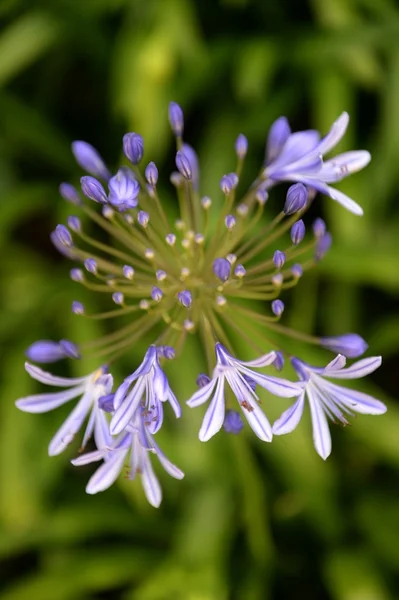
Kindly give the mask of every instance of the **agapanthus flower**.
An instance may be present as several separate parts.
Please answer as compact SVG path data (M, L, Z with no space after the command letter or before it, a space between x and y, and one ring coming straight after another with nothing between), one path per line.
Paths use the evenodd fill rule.
M106 319L109 327L105 336L87 342L38 340L26 351L32 362L52 362L65 358L99 358L114 369L123 354L131 366L117 381L116 392L112 392L112 375L103 367L86 377L74 379L56 377L30 364L26 367L31 376L43 383L67 388L60 393L40 394L18 400L17 407L29 412L45 412L75 398L82 397L49 446L51 455L62 451L88 418L83 446L92 433L98 449L73 461L75 465L105 460L90 480L86 491L93 493L108 488L117 478L129 456L131 479L140 472L148 500L158 507L162 494L149 459L153 452L170 475L178 479L184 475L162 453L154 438L172 412L164 409L168 402L177 418L181 415L180 405L168 381L168 360L191 360L185 341L191 335L198 341L208 368L196 379L200 388L187 403L195 407L210 400L198 437L204 442L221 430L239 435L244 426L236 404L256 435L262 440L271 442L273 430L261 405L262 388L273 396L298 397L290 424L302 411L305 394L313 394L317 370L295 382L254 369L265 368L281 372L290 350L284 342L293 338L354 358L366 351L367 343L355 333L318 337L292 330L281 322L288 310L282 295L297 284L329 251L333 237L320 217L310 224L306 213L318 190L329 195L353 212L361 213L359 205L328 185L367 165L369 154L363 151L345 153L324 162L323 156L336 145L344 133L349 119L345 112L323 139L313 130L292 133L285 117L273 123L267 141L267 158L248 190L242 190L241 180L249 144L246 136L240 133L232 150L233 163L225 174L220 173L218 199L200 195L200 163L194 148L182 137L185 131L183 110L177 103L170 103L169 118L176 144L175 164L177 170L165 176L145 154L145 142L138 132L124 134L122 144L125 163L110 170L98 152L88 142L75 142L72 149L79 165L87 172L80 178L80 189L69 183L60 184L60 196L72 206L75 213L51 232L52 243L67 258L76 262L70 272L71 281L103 296L105 308L95 315L77 298L71 303L75 318ZM175 189L179 213L173 223L164 204L164 186L168 180ZM285 201L277 205L271 192L278 182L294 182L287 190ZM322 406L331 415L344 414L336 406L337 394ZM245 341L249 355L261 357L247 362L240 349L240 339ZM133 353L144 357L140 365L131 361ZM321 438L325 454L327 436L324 425ZM278 349L274 347L275 334L280 337ZM174 426L177 430L185 425L179 421ZM178 375L185 375L184 362ZM335 373L330 366L324 375Z
M217 362L211 379L192 396L186 403L191 407L197 407L212 398L203 420L199 435L201 441L207 441L222 428L225 418L225 382L227 382L240 406L244 415L255 434L262 440L268 442L272 441L272 431L269 421L260 407L259 400L254 388L258 385L277 396L286 397L293 397L301 394L302 389L298 384L292 383L283 379L265 375L255 372L251 367L259 368L272 365L276 358L276 352L271 352L252 361L241 361L233 357L221 344L217 343L215 349Z
M134 479L136 474L140 474L144 491L149 503L155 507L160 505L162 498L162 493L160 485L151 465L150 453L154 453L167 473L177 479L182 479L185 475L180 469L170 462L159 447L150 433L146 423L148 417L146 409L139 407L125 431L117 437L109 444L99 445L97 450L83 455L72 461L75 466L85 465L100 460L104 461L89 480L86 489L87 493L94 494L107 489L113 484L121 472L130 453L128 479Z
M98 407L98 399L110 393L113 383L112 375L106 372L106 369L102 367L85 377L73 378L60 377L51 374L30 363L25 363L26 372L34 379L49 386L66 388L63 391L33 395L22 398L16 401L17 407L21 410L32 413L43 413L53 410L66 403L79 397L80 399L68 417L51 440L48 449L49 456L53 456L62 453L74 438L89 415L88 421L81 446L85 446L89 438L94 434L96 444L102 444L104 440L110 438L108 423L104 414Z
M361 207L354 201L342 192L326 184L338 182L365 167L371 159L370 153L363 150L346 152L324 162L322 157L335 147L345 134L349 121L349 116L345 111L333 124L328 134L322 139L317 131L309 130L292 133L286 117L279 118L273 125L269 134L266 156L266 167L264 173L265 179L275 182L286 181L300 182L329 196L355 214L363 214Z
M373 372L380 366L382 361L381 357L372 357L360 360L345 369L346 359L343 355L337 355L326 367L322 368L311 366L298 359L292 359L292 363L301 381L305 383L304 390L293 405L283 413L273 426L273 434L278 435L293 432L302 417L306 396L309 404L312 422L314 444L317 452L324 460L331 454L331 436L328 425L328 417L334 422L340 422L344 425L350 424L346 415L351 416L355 413L378 415L386 413L386 406L380 401L365 393L337 385L327 380L331 379L356 379L361 378Z

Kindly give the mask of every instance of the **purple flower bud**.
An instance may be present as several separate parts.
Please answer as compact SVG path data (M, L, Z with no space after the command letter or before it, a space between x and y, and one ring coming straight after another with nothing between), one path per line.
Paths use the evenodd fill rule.
M78 350L75 344L66 340L61 340L59 343L51 340L40 340L35 342L27 349L25 353L28 359L34 362L43 363L52 363L68 357L73 358L80 358Z
M87 258L89 259L85 259L84 263L85 269L89 272L93 274L96 274L97 272L97 264L96 260L92 258Z
M284 278L282 274L283 273L278 273L274 275L273 275L271 279L272 284L277 287L279 287L283 284Z
M138 212L137 219L139 224L144 228L146 228L148 224L150 219L150 215L146 212L141 210Z
M236 140L235 145L235 150L237 155L239 159L244 159L247 153L248 147L248 141L244 134L239 134L239 135Z
M120 208L124 210L137 207L138 202L138 195L140 190L140 186L133 173L128 167L121 167L116 174L109 181L109 203L115 207Z
M241 278L246 274L246 270L242 264L238 264L235 268L234 271L234 275L237 277Z
M176 137L181 137L183 133L184 129L184 117L183 112L181 108L178 104L174 102L170 102L169 107L169 121L173 132Z
M93 177L89 176L85 176L80 179L82 191L85 196L90 199L98 203L105 204L107 201L107 196L104 189L102 185L98 180Z
M81 222L78 216L69 216L68 219L68 226L72 231L76 232L80 232L81 230Z
M210 198L205 196L201 200L201 205L204 210L208 210L211 206L212 202Z
M302 219L294 223L294 224L291 229L291 240L294 245L298 245L303 239L305 235L306 230L305 227L303 220Z
M56 240L60 245L67 248L71 248L73 246L73 242L72 237L68 229L63 225L59 224L60 225L57 225L55 230L54 233Z
M174 245L176 241L176 237L174 234L170 233L166 235L165 239L168 245L172 246Z
M108 205L103 205L101 211L102 209L102 213L103 217L109 220L113 218L115 213L114 209L112 208Z
M167 273L163 270L160 269L156 271L156 277L158 281L162 281L166 279L167 275Z
M184 184L185 179L184 178L179 172L175 171L171 173L170 178L170 182L177 188Z
M193 188L198 191L199 186L199 164L198 157L194 149L190 145L186 143L182 145L182 150L188 160L190 164L192 175L192 179L191 177Z
M302 210L306 205L308 198L308 191L306 187L301 183L297 183L289 187L286 197L286 199L283 211L284 211L285 215L290 215Z
M291 267L291 273L294 278L298 278L299 279L303 274L303 270L300 264L298 262Z
M85 171L96 177L100 177L108 181L110 174L103 160L97 150L93 146L86 142L82 141L76 141L72 143L72 151L77 162Z
M220 185L220 187L224 194L228 194L238 185L239 179L236 173L230 173L226 175L225 175L221 178Z
M339 336L329 337L324 337L320 338L320 342L321 346L335 353L344 355L349 358L356 358L362 355L367 349L368 345L362 337L357 334L350 333Z
M200 374L199 374L196 380L196 383L199 388L201 388L208 384L210 381L210 379L206 374L202 373Z
M136 133L132 132L124 135L123 140L123 151L125 155L131 163L135 165L139 164L143 156L144 150L144 142L142 137Z
M70 277L73 281L78 282L83 282L84 280L84 275L82 270L78 268L72 268L70 271Z
M231 266L230 262L224 258L216 258L213 263L213 271L216 277L218 277L222 282L226 282L230 276Z
M123 268L123 274L126 279L132 280L134 276L135 272L134 268L132 266L128 265L124 265Z
M231 410L226 411L225 419L223 425L224 430L228 433L236 434L240 433L244 426L241 416L237 411Z
M318 238L323 236L326 232L326 225L322 218L316 218L313 224L313 231L314 235Z
M192 180L192 170L191 165L189 159L183 151L179 150L176 155L176 159L175 160L178 171L181 173L186 180Z
M158 170L154 162L150 162L147 166L145 170L145 176L147 181L151 186L155 187L157 183L158 179Z
M78 301L73 301L72 304L72 312L77 315L83 315L85 311L82 303Z
M183 290L177 294L177 297L179 301L185 308L189 308L191 306L192 302L192 297L191 292L187 290Z
M64 182L59 185L59 191L62 198L71 203L77 205L81 205L82 201L76 189L73 185L69 183Z
M231 230L236 224L236 218L232 215L227 215L225 219L225 225L227 229Z
M175 351L173 347L171 346L166 345L162 345L157 347L157 355L165 358L168 360L171 360L175 358Z
M281 371L283 369L284 365L284 357L282 352L280 351L276 351L276 357L273 363L277 371Z
M332 243L332 238L331 234L328 232L317 239L314 258L317 261L321 260L330 248Z
M113 393L114 394L110 394L103 396L101 396L98 400L98 407L102 410L108 413L110 413L114 412L114 400L115 394Z
M280 153L284 145L291 133L291 130L288 121L285 117L280 117L273 123L270 129L268 136L266 148L266 161L268 165L274 160L275 160Z
M119 305L123 305L124 301L124 294L121 292L116 292L112 294L112 299L115 304Z
M257 191L255 197L258 203L262 206L264 206L266 203L268 199L268 192L265 190L260 189L258 190Z
M273 257L273 262L275 266L277 269L281 269L285 263L286 260L286 256L284 252L277 250L276 250Z
M271 304L272 312L278 317L280 317L284 311L284 303L279 299L275 299Z
M159 302L162 298L164 294L160 288L156 286L153 286L151 293L151 296L154 301Z
M60 346L63 350L65 354L65 356L74 359L80 359L81 357L77 345L72 342L68 340L62 339L64 340L60 340L59 344Z

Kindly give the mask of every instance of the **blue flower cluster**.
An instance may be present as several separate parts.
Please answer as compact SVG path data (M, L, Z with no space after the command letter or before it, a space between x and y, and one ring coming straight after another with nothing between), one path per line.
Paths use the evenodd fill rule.
M123 151L128 163L112 174L98 152L85 141L74 141L71 151L84 171L79 192L71 183L61 183L60 194L112 240L109 245L85 231L80 216L71 215L66 225L58 224L50 236L58 251L79 264L70 271L71 280L91 290L105 294L113 305L107 312L91 316L79 300L72 302L74 315L118 320L112 331L95 342L97 356L105 357L106 364L83 378L58 377L31 363L51 363L65 358L76 359L89 355L89 348L69 341L38 340L28 348L26 370L33 379L62 391L32 395L16 401L18 409L36 414L49 411L75 399L77 403L49 444L49 455L62 453L85 424L82 450L92 436L97 448L71 461L75 466L102 461L86 485L89 495L109 488L128 462L130 479L140 475L146 497L153 506L159 506L163 494L149 458L154 453L167 473L178 480L185 474L166 457L154 438L163 425L164 407L169 404L177 419L181 417L181 407L164 372L164 364L182 355L187 336L196 336L206 358L208 373L197 376L197 388L186 404L192 408L208 403L198 437L204 443L221 430L237 435L244 427L242 415L259 440L270 443L274 435L286 434L297 428L307 401L310 409L315 449L324 460L332 452L328 419L345 424L352 413L383 414L387 407L376 398L329 381L364 377L380 366L382 357L363 358L346 367L346 358L359 358L368 348L363 339L355 333L315 338L280 324L285 308L281 293L298 284L303 274L321 260L333 242L323 220L317 218L309 229L303 220L318 191L360 216L363 209L353 200L330 185L365 167L371 158L367 151L350 151L324 161L324 156L342 139L350 117L343 112L323 139L314 129L292 133L287 118L281 117L271 126L266 145L266 155L257 178L238 200L238 191L248 149L248 139L241 133L235 142L236 170L221 177L219 184L224 203L213 211L211 198L199 195L200 173L196 152L184 140L184 114L179 105L173 102L169 105L169 121L176 140L176 170L169 178L175 189L181 214L172 224L157 189L159 173L153 161L141 170L145 144L139 133L127 133L123 139ZM314 367L269 341L269 332L321 346L337 355L324 367ZM142 350L143 362L116 387L108 366L133 347L137 348L151 331L153 343ZM272 425L261 407L260 388L275 396L295 400ZM273 187L282 182L291 182L284 204L273 219L266 218L264 208ZM231 333L238 333L259 357L248 361L238 359ZM277 375L287 358L298 378L292 382Z

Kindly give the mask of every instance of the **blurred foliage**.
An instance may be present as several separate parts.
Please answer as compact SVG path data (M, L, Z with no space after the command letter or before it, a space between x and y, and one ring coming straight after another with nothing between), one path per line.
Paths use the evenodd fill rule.
M397 391L399 255L399 10L394 0L279 0L84 0L0 0L0 282L1 289L0 526L1 600L80 600L255 600L303 598L337 600L385 600L399 597L399 505L397 500L399 467L399 408L393 397ZM351 124L341 150L365 147L373 153L372 165L340 186L365 208L364 218L354 217L324 197L316 203L334 233L334 244L329 256L290 296L290 322L303 330L335 334L356 330L370 342L371 352L386 357L382 368L363 387L388 403L389 412L382 418L360 417L349 431L333 427L334 455L324 464L312 448L309 422L304 422L294 434L263 445L248 434L236 438L222 435L203 445L197 437L201 414L187 410L183 421L161 435L161 444L187 475L181 483L162 476L165 499L158 512L147 505L138 484L125 480L104 494L88 498L83 490L91 468L75 469L68 464L74 450L49 460L45 445L62 419L62 410L38 417L17 412L13 400L36 388L23 371L23 349L36 338L90 338L100 326L68 316L76 289L68 279L68 265L52 250L47 233L70 212L57 196L58 181L80 177L68 148L72 139L85 139L96 145L112 166L119 160L121 134L129 130L139 131L146 139L146 160L154 159L165 174L172 168L172 141L167 122L167 104L173 98L185 108L188 137L201 154L202 192L217 197L219 177L233 168L233 141L241 130L252 143L246 168L249 183L262 158L266 133L274 118L286 113L295 128L315 127L324 132L343 109L351 113ZM182 399L189 397L202 360L194 344L185 365L173 373L173 384ZM267 412L272 419L281 413L281 401L270 400ZM71 366L75 373L88 372L89 363ZM80 298L90 305L96 298ZM126 368L139 357L133 354Z

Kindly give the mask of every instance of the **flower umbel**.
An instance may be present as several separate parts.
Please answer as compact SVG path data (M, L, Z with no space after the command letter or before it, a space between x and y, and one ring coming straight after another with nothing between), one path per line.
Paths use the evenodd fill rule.
M167 361L183 356L187 336L195 336L202 349L208 370L197 378L198 389L186 403L193 408L210 400L198 435L204 443L221 430L238 435L243 428L242 414L259 440L271 442L273 434L290 432L299 422L307 395L310 404L316 449L326 459L332 444L325 416L347 423L344 413L358 412L380 414L386 410L380 401L326 381L321 377L348 378L370 374L382 361L378 358L364 359L345 369L345 357L356 358L368 348L366 342L356 334L316 337L292 330L279 322L288 310L280 296L320 261L331 246L332 238L321 218L310 224L305 217L319 190L357 215L363 212L358 204L329 185L364 167L371 157L367 151L347 152L325 162L323 158L344 135L350 117L344 112L324 138L312 130L292 133L284 116L272 125L267 142L266 159L251 187L242 193L240 180L248 149L248 140L242 133L236 138L233 169L220 177L218 198L200 197L200 165L194 149L183 140L184 116L179 104L170 103L169 119L176 143L175 170L169 177L178 197L179 217L172 223L162 197L162 175L153 161L147 162L143 137L134 131L124 134L122 145L126 163L111 171L97 151L85 141L74 142L72 149L78 163L87 173L80 179L80 192L70 183L61 183L60 194L79 214L56 226L50 236L57 250L78 264L69 271L72 281L103 296L105 309L94 315L77 298L71 305L76 318L104 319L113 325L104 337L79 346L68 340L40 340L29 347L26 354L32 362L50 363L66 358L97 358L101 367L86 377L72 378L58 377L27 363L27 372L40 383L64 388L62 392L32 395L17 401L18 408L27 412L46 412L80 396L75 408L50 443L50 455L62 452L87 420L82 447L93 434L97 449L72 461L76 466L103 460L86 487L89 494L105 490L114 483L128 460L130 479L140 473L146 498L154 507L161 503L161 488L150 463L150 453L155 454L165 470L177 480L184 475L161 451L155 439L164 422L164 403L169 403L176 417L181 417L181 408L167 378ZM292 359L300 381L293 382L257 369L282 370L289 351L274 336L298 339L341 354L323 370ZM270 395L264 409L273 396L298 399L272 427L261 405L261 387ZM145 358L113 391L113 378L109 371L123 354L130 355L133 349ZM285 202L277 209L269 193L277 183L294 182L288 189ZM258 358L247 361L238 359L233 336L243 341Z

